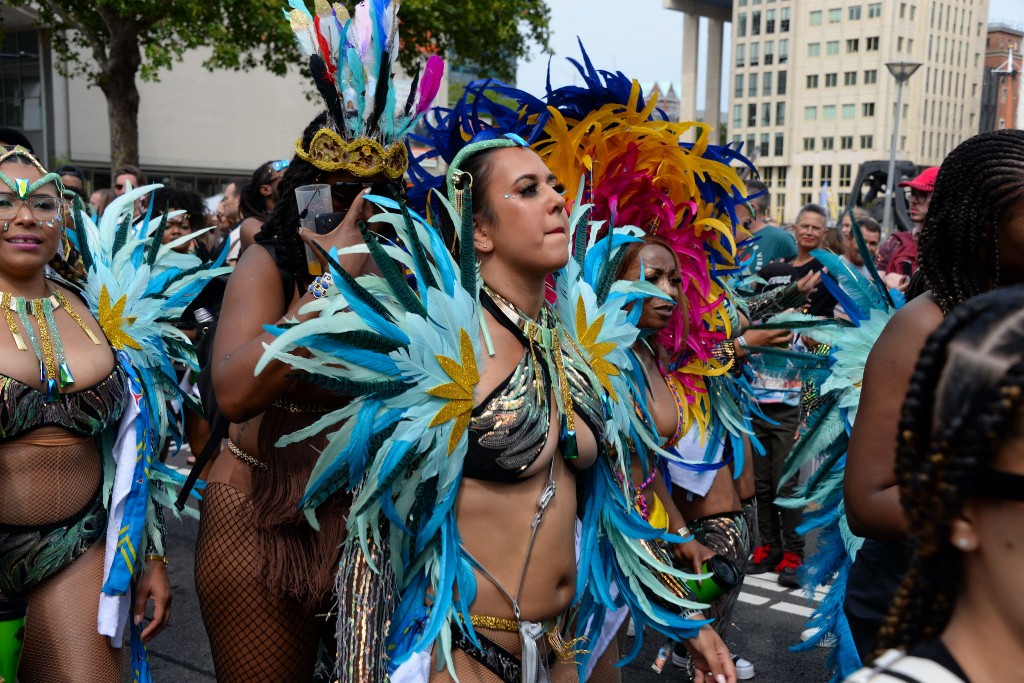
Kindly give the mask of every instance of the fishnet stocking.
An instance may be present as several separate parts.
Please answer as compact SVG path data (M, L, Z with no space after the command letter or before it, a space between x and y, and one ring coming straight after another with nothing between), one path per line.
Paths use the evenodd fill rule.
M259 579L251 503L244 493L227 484L210 483L205 490L195 562L195 578L202 616L209 637L218 683L250 683L258 681L309 683L313 676L320 639L333 643L333 634L323 619L306 610L294 599L275 594Z
M459 681L478 683L504 683L501 679L482 664L459 649L452 649L452 658ZM475 627L476 631L483 635L508 652L518 657L521 651L520 637L518 633ZM550 683L579 683L576 662L563 662L556 659L555 663L550 669ZM439 672L433 671L430 677L430 683L447 683L455 682L446 668ZM549 651L546 637L537 640L540 659L545 660Z
M88 681L92 683L120 683L123 679L123 650L111 646L108 638L98 634L96 625L100 588L103 578L103 546L98 543L66 568L27 594L29 610L26 622L25 643L18 674L18 683L52 683L60 681Z
M621 659L619 641L625 637L628 621L628 617L618 631L615 637L610 642L595 664L590 674L587 678L588 683L619 683L622 679L622 668L614 666Z
M35 434L0 445L0 524L28 526L43 525L64 520L82 511L92 502L98 490L102 476L102 462L96 442L90 437L78 437L65 432L58 434Z

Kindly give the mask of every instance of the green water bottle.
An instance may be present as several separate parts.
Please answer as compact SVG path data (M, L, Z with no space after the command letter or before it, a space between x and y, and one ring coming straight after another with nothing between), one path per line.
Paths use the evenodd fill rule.
M742 575L732 561L721 555L715 555L703 564L701 571L711 573L712 577L699 582L695 579L684 581L692 590L697 601L707 603L736 588L742 580Z
M0 683L15 683L17 679L17 673L24 640L25 628L25 621L28 608L27 602L15 599L0 599Z

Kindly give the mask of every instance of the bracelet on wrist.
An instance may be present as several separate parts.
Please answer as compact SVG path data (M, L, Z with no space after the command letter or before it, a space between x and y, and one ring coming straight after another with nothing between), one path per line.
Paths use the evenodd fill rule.
M169 565L166 556L157 554L148 554L144 556L146 561L159 561L163 563L165 567Z
M675 533L680 536L684 537L692 535L690 530L689 530L688 526L684 524L684 525L678 528Z

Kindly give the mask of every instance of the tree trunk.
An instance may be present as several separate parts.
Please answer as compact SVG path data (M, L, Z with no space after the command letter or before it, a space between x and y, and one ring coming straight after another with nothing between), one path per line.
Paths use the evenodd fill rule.
M141 57L137 30L128 20L111 32L111 41L108 49L107 58L97 83L106 97L110 132L112 169L124 164L139 165L138 114L140 97L135 80L141 63Z

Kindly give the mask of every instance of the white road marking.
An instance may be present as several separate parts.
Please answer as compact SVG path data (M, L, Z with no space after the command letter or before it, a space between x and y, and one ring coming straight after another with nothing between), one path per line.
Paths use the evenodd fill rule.
M806 606L797 605L787 602L780 602L770 605L771 610L772 609L805 617L810 617L814 610L814 608Z
M763 605L771 601L770 598L755 595L741 591L737 597L738 601L757 606Z
M744 584L746 585L773 592L787 592L789 589L778 584L776 574L767 574L769 575L747 576L744 580ZM761 578L761 576L770 576L774 578L771 581Z

